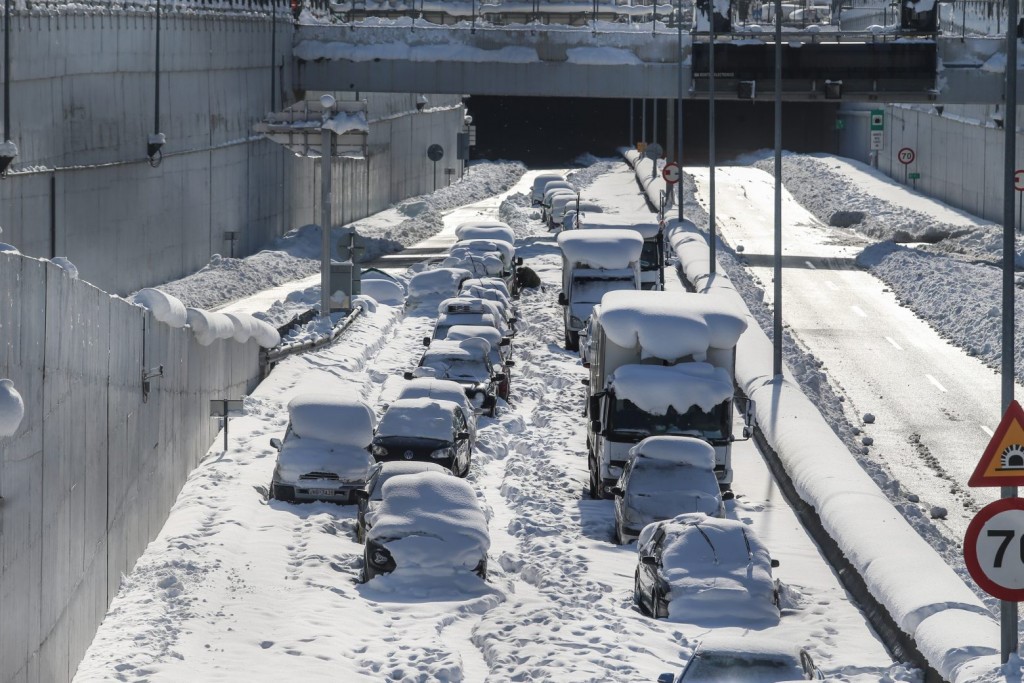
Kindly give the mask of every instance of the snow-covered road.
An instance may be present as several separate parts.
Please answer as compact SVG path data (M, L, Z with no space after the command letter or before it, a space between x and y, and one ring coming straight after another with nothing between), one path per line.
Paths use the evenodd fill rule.
M454 584L408 582L399 573L357 584L363 549L354 539L354 509L323 504L291 505L265 500L275 456L267 440L284 432L287 400L305 391L334 391L362 397L378 407L391 396L402 372L413 367L436 312L436 300L405 310L382 306L362 317L336 344L284 360L246 401L246 416L232 421L229 450L222 454L219 440L186 484L164 529L126 579L75 680L228 681L332 680L403 681L641 681L678 668L701 637L711 629L750 630L725 612L712 623L690 624L652 620L639 614L632 601L635 546L614 546L612 503L586 498L585 428L581 417L584 371L577 356L561 348L560 261L554 240L528 212L505 204L506 212L521 213L519 253L541 278L545 287L525 292L519 304L521 323L515 346L511 404L494 419L482 418L470 479L490 514L490 578L486 584L472 577ZM753 525L779 561L785 608L780 624L765 631L809 648L821 668L847 681L914 680L900 665L895 666L783 500L752 442L739 442L734 450L737 500L728 503L728 515ZM600 175L591 190L610 210L643 211L636 186L621 173ZM446 221L446 229L474 211L496 219L497 201L489 200Z
M998 489L967 489L966 484L1001 416L994 398L1000 396L999 375L945 340L901 303L878 278L854 265L853 259L869 242L851 231L825 226L786 194L783 207L783 317L790 331L811 354L824 363L822 368L842 391L847 417L863 431L868 456L890 472L906 491L918 495L923 506L947 508L948 519L935 521L950 542L958 542L978 508L998 497ZM770 299L772 290L774 180L770 174L753 167L721 167L716 174L718 197L716 216L721 235L733 246L743 246L742 256ZM708 169L688 168L697 180L700 204L708 206ZM873 423L865 424L864 414L874 415ZM914 195L919 210L927 204Z

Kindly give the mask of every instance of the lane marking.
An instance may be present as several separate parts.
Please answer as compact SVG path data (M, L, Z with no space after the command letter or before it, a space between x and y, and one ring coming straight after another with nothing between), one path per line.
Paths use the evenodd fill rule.
M859 307L854 305L850 307L853 312L858 315L862 317L868 317L866 313Z
M808 260L806 260L805 263L810 269L815 269L816 271L816 268L812 262Z
M834 282L830 281L826 281L826 285L831 289L838 292L839 288Z
M981 430L985 432L990 437L994 436L994 434L993 430L988 427L984 425L980 425Z
M925 374L925 376L929 381L931 383L936 387L942 392L946 392L948 391L936 378L929 374Z
M888 336L884 338L895 348L900 351L905 350L892 338Z

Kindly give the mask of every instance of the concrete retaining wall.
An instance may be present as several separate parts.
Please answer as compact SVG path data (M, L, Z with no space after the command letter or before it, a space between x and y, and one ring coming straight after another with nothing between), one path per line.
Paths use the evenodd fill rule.
M317 164L251 134L252 126L269 111L293 100L290 65L293 27L286 3L279 3L277 21L268 14L233 12L195 8L165 10L160 26L159 130L167 135L162 163L154 169L146 157L147 136L156 129L155 13L92 9L23 11L12 14L11 136L20 152L0 188L0 241L12 243L25 253L42 257L67 256L79 267L82 279L119 294L178 278L204 266L213 253L230 254L226 231L240 232L234 255L252 254L289 229L319 220ZM438 168L454 166L455 137L463 124L464 111L459 96L434 96L423 114L415 110L415 95L363 95L369 107L371 158L367 161L338 161L335 170L336 220L352 220L434 187L426 149L432 142L445 146L446 158Z
M0 683L52 683L70 680L121 580L160 529L183 483L217 434L218 426L209 416L209 399L246 395L259 379L258 345L219 340L208 347L199 346L189 329L175 329L155 321L148 312L69 276L60 268L35 259L0 253L0 377L10 378L25 401L25 416L15 435L0 442ZM163 364L163 376L152 380L147 402L143 402L142 369Z

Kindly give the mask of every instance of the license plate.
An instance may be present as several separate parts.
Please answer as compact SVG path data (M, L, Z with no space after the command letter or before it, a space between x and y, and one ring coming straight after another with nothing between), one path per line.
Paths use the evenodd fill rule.
M312 495L321 496L331 496L335 495L335 489L310 488L308 492Z

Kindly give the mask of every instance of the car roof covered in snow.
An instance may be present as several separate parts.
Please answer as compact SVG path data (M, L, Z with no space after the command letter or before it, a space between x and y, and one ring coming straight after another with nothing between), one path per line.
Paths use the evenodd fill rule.
M490 343L485 339L478 337L466 338L468 339L455 340L441 339L433 340L422 356L424 363L434 359L451 358L457 358L469 360L487 358L491 348Z
M645 240L655 237L661 228L658 222L650 220L650 215L640 216L633 214L611 214L601 213L596 215L588 212L581 212L577 219L577 227L581 229L629 229L638 231Z
M429 377L421 377L409 380L402 385L396 400L418 398L426 398L454 402L462 406L467 419L473 416L473 409L466 396L463 387L454 381Z
M715 464L715 450L710 444L699 438L683 436L652 436L644 439L638 443L629 451L630 457L661 461L712 470Z
M408 284L409 297L423 297L432 294L440 294L449 296L455 293L463 282L472 277L472 272L464 268L450 267L439 267L419 272L413 275Z
M564 231L558 235L557 242L567 260L572 264L585 264L591 267L609 269L627 268L630 264L638 261L643 248L643 239L636 231L618 230L608 230L606 231Z
M288 404L289 417L292 431L301 438L317 439L328 442L365 448L370 444L375 424L375 413L363 400L355 398L325 393L311 393L295 396Z
M455 229L457 240L482 239L500 241L514 246L515 241L515 235L513 230L507 225L503 223L479 222L462 223Z

